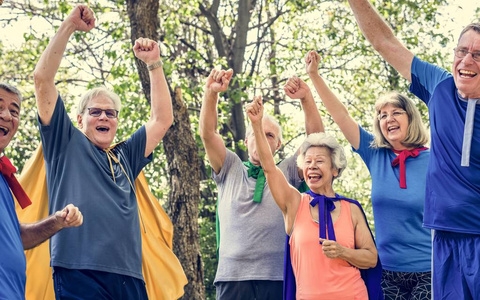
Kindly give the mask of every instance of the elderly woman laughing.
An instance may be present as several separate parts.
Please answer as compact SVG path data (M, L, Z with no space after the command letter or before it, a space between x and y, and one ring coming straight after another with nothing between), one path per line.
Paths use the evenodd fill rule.
M366 283L362 278L360 269L368 269L377 266L378 256L374 241L361 208L358 202L340 196L335 193L332 186L333 180L339 176L346 166L346 159L342 148L334 138L323 133L316 133L309 135L301 147L297 163L303 170L303 174L310 191L302 194L287 182L283 174L276 166L262 128L263 106L261 97L255 97L245 110L252 124L256 141L259 158L274 199L283 213L286 233L290 236L291 262L295 278L297 299L369 299Z

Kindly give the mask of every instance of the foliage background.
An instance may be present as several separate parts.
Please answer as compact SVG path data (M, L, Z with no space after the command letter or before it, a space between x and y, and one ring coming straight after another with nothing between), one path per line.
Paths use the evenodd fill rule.
M290 76L295 75L307 80L302 59L308 50L316 50L324 57L319 71L346 105L359 124L370 131L373 114L373 104L378 95L389 90L397 90L408 94L407 83L375 53L360 33L346 1L304 0L223 0L165 0L160 2L159 16L160 24L159 33L165 72L172 90L179 86L190 116L191 130L202 158L200 175L201 183L200 213L198 217L206 299L215 299L213 281L216 269L215 218L216 187L210 178L211 174L198 133L198 120L205 78L213 67L234 68L235 76L229 91L222 96L219 105L219 128L228 147L245 158L243 104L258 93L267 101L267 110L279 119L284 129L284 146L278 153L278 160L294 152L304 136L303 118L298 101L287 99L282 90L282 86ZM76 33L70 42L57 77L57 86L75 121L75 102L85 89L104 84L122 97L124 106L117 137L123 139L144 123L148 114L149 104L144 96L131 50L130 27L125 2L104 0L100 1L83 1L92 7L97 17L97 27L88 34ZM22 123L15 138L5 152L20 170L26 160L39 143L32 75L37 60L63 19L67 16L74 4L70 1L7 1L0 8L0 28L4 34L0 39L0 80L14 84L22 90L25 98L22 104ZM480 9L476 9L471 20L466 19L454 29L444 25L451 17L445 8L453 9L461 4L448 0L374 0L374 4L402 41L421 58L449 69L456 36L463 26L480 18ZM316 101L329 133L336 135L345 147L349 168L335 184L336 191L362 203L373 226L370 198L370 179L363 163L352 151L314 92ZM169 176L164 149L160 146L156 149L154 162L147 166L146 172L152 191L168 211ZM428 123L425 105L418 103L418 107ZM13 44L7 37L17 37Z

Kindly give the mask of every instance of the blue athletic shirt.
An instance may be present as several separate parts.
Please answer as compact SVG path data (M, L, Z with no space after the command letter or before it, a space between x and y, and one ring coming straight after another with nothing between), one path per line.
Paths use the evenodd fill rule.
M399 187L399 166L392 167L391 162L397 157L391 149L383 148L370 148L374 136L366 131L359 125L360 135L360 145L358 150L352 149L360 155L370 172L372 183L371 198L375 224L375 234L378 252L383 268L390 271L403 272L426 272L431 270L431 231L422 227L424 207L426 174L430 150L421 151L416 158L410 157L405 160L407 190Z
M426 198L424 220L424 226L435 229L473 234L480 234L480 105L477 104L471 148L470 161L470 167L461 167L461 158L467 101L459 98L458 91L455 85L453 76L445 70L414 57L411 69L412 83L409 90L426 103L429 109L429 114L431 130L431 154L427 175Z
M15 210L14 200L8 185L3 176L0 174L0 264L0 299L25 299L26 269L26 260L20 233L20 227Z
M106 153L88 140L83 133L74 126L67 114L63 102L59 97L49 126L43 126L39 120L45 160L50 214L62 209L70 202L79 208L84 217L82 226L61 231L52 237L50 243L51 265L72 269L86 269L113 273L135 277L143 280L141 261L141 240L139 214L136 197L127 178L117 163L112 162L116 183L112 178L110 167ZM126 141L115 148L116 155L122 164L132 184L143 167L150 161L152 156L145 158L146 132L143 125Z

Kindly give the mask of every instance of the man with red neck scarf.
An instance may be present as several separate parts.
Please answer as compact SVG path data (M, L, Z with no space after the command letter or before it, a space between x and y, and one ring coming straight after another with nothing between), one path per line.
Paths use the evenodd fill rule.
M6 83L0 82L0 152L2 156L0 160L0 170L2 174L0 178L0 242L2 249L0 257L0 299L25 299L26 267L26 262L23 250L34 248L64 228L81 226L84 218L78 208L70 204L43 220L32 224L25 224L19 223L15 210L15 205L12 191L22 208L26 208L32 203L16 179L14 174L16 170L4 154L5 149L17 132L20 120L22 96L18 89Z

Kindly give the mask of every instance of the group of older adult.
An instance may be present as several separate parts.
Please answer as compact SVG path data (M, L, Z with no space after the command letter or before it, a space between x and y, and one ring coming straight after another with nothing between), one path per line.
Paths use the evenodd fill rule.
M245 107L252 126L245 139L249 154L249 161L242 164L239 158L225 148L216 128L216 104L219 92L225 91L232 76L231 71L213 71L207 82L200 122L201 134L219 191L218 212L220 237L219 248L219 263L215 280L217 299L409 299L474 299L480 298L480 204L480 158L479 114L475 109L480 96L480 24L474 23L464 28L454 52L453 74L420 60L395 38L391 30L367 0L349 0L360 28L375 49L405 78L411 82L411 91L428 105L430 117L431 151L427 146L429 138L419 112L412 100L395 92L380 97L374 107L373 133L369 133L357 123L318 73L319 55L311 50L305 57L306 71L326 108L352 147L366 164L372 179L372 204L374 213L376 246L359 203L337 194L333 188L333 180L339 177L346 165L344 151L333 138L324 133L320 117L304 108L312 97L308 86L298 77L289 79L284 89L289 97L302 99L308 137L297 153L276 165L272 156L281 144L281 128L265 115L261 97L257 97ZM280 225L288 237L284 260L279 245ZM302 180L311 191L300 194ZM283 260L285 265L283 279L279 270ZM368 275L365 269L381 270ZM280 211L271 208L275 202Z
M244 162L226 147L217 129L217 104L220 92L225 92L234 74L231 70L213 70L207 79L200 117L200 133L218 190L218 208L219 260L215 283L218 299L432 299L478 299L480 295L480 134L479 112L475 110L480 94L480 24L470 24L460 35L451 74L416 57L399 42L368 0L349 0L360 28L372 45L411 85L411 91L427 104L430 116L431 150L426 147L428 135L413 101L397 92L380 97L374 107L373 133L369 133L357 123L317 72L321 57L312 50L305 56L305 69L324 105L352 147L366 164L372 179L372 204L376 229L374 239L360 203L335 193L333 183L347 166L343 149L333 137L326 134L310 88L298 77L289 78L283 90L291 99L299 99L305 115L306 140L295 154L276 165L273 156L283 142L281 128L276 120L264 114L263 100L258 95L245 108L251 123L245 138L249 161ZM28 205L12 175L12 166L2 157L2 202L0 230L4 247L1 258L0 296L9 299L24 299L25 279L25 260L21 249L33 247L53 235L50 248L56 299L148 299L141 269L140 223L133 182L144 166L151 161L152 153L172 123L172 106L162 67L158 44L147 38L138 38L133 48L134 54L148 66L152 94L150 120L124 142L111 146L116 133L121 102L117 95L104 88L89 90L80 102L77 116L78 130L72 123L56 88L54 80L70 36L76 31L88 32L95 27L94 13L86 6L80 4L66 18L40 58L34 74L39 126L44 150L51 217L36 224L19 224L15 214L11 189L22 206ZM0 152L4 150L17 131L22 97L17 89L7 84L0 84ZM303 183L309 191L299 192ZM79 227L71 230L60 230L66 227Z

